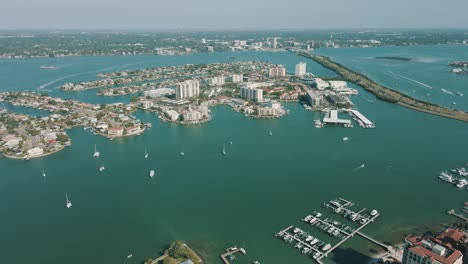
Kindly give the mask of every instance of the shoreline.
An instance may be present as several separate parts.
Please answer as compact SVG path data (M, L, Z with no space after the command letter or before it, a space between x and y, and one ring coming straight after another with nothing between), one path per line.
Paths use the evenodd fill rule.
M54 154L66 148L67 146L63 145L65 146L60 147L60 148L55 150L51 152L46 153L39 155L29 157L29 159L33 159L48 156ZM20 157L8 155L4 153L1 153L3 157L9 158L11 159L22 160L26 160L25 157ZM71 147L71 144L70 145Z
M468 122L468 113L458 110L447 108L433 103L420 100L412 97L406 94L384 86L372 80L368 77L360 73L354 71L332 60L328 57L319 55L314 55L302 52L299 55L312 60L325 68L332 70L347 81L351 82L361 87L368 92L374 95L377 99L399 105L414 110L442 117L465 122Z

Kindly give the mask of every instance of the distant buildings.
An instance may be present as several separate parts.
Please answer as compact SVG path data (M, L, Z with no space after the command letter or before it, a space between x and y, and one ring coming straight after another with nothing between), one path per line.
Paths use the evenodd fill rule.
M405 238L405 246L403 255L402 260L402 264L436 264L463 264L463 254L458 250L453 248L451 244L446 242L444 244L443 239L446 237L442 234L436 238L428 236L421 237L413 236L409 236Z
M208 52L213 52L214 50L213 46L208 46L207 49Z
M231 80L232 78L232 83L239 83L243 82L243 75L241 74L233 74Z
M277 39L275 36L273 39L272 47L275 49L277 48Z
M141 104L142 108L147 109L152 107L153 106L153 102L148 100L144 100L146 101L141 101Z
M168 109L164 111L164 115L168 118L173 121L175 121L179 119L179 113L177 111Z
M29 157L33 157L43 155L44 151L42 148L36 147L31 149L30 148L27 152L27 154Z
M108 128L108 135L111 136L122 136L124 131L125 130L121 127L110 127L112 128Z
M217 76L212 78L210 82L212 84L210 85L217 86L221 86L225 84L225 78L222 74L221 76Z
M322 105L323 103L323 96L319 94L314 90L308 90L306 94L306 99L310 106L313 107L318 107Z
M286 71L285 67L281 65L276 65L278 66L272 67L269 70L269 76L270 78L281 77L285 77L286 75Z
M271 102L264 103L260 106L257 109L257 113L259 117L275 117L284 114L284 111L279 102L275 101L269 101Z
M306 74L306 64L305 62L301 62L295 65L295 76L302 76Z
M347 83L344 81L328 81L329 85L330 88L335 89L345 88L347 87Z
M177 84L175 89L176 99L176 100L180 100L186 98L194 97L199 95L200 91L199 85L199 81L195 80L189 80Z

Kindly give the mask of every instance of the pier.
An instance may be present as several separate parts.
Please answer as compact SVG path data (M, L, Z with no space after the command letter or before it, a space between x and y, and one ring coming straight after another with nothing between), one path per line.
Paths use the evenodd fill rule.
M339 119L338 116L338 110L330 110L323 119L323 123L328 124L340 124L346 126L350 126L351 124L351 120L345 119Z
M246 251L242 248L237 248L235 245L231 247L227 249L226 248L226 253L220 255L221 258L225 264L230 264L228 257L233 256L235 258L233 255L238 252L240 252L244 255L246 255ZM291 225L290 229L292 227Z
M453 210L451 210L447 212L447 214L452 215L462 220L466 223L468 223L468 218L460 214L455 213L455 211Z
M358 120L362 122L363 126L363 127L368 128L375 128L375 125L368 119L358 111L356 110L350 110L350 111Z

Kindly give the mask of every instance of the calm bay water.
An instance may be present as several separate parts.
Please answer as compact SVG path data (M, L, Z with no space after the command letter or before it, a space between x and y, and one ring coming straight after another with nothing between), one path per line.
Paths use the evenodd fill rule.
M218 256L224 249L234 244L245 247L249 255L238 259L235 263L250 263L257 258L263 263L311 263L310 259L272 235L288 225L298 225L317 236L321 233L301 224L299 219L309 212L322 209L321 204L329 199L339 196L357 201L360 207L374 208L382 212L377 222L366 227L365 232L381 241L395 241L418 226L422 229L452 220L443 212L460 206L467 199L467 192L437 181L434 176L442 170L462 165L468 161L468 129L466 123L423 114L380 101L360 88L360 95L352 98L361 112L376 123L376 129L330 127L315 129L312 122L322 114L306 111L296 103L285 104L290 114L279 120L257 120L246 118L224 106L213 108L214 120L204 125L184 126L161 122L153 113L137 112L137 117L154 125L141 136L110 141L78 128L69 131L73 146L57 154L27 162L0 158L0 258L2 263L26 263L34 259L34 263L138 263L147 258L157 256L168 242L182 239L202 252L208 263L221 263ZM205 62L228 61L231 55L238 60L264 60L285 64L291 72L294 64L305 59L290 53L250 53L219 53L174 57L157 57L151 56L44 59L13 61L0 61L0 90L36 90L41 87L53 95L96 103L127 101L128 97L103 98L95 95L96 91L80 93L64 93L56 89L61 83L93 79L98 72L132 68ZM371 245L358 237L341 247L326 263L362 263ZM346 55L344 50L327 50L326 54L341 60L363 55ZM308 60L308 70L318 75L335 75ZM433 76L431 64L418 64L414 69L428 65L428 76L416 76L418 80L431 85ZM378 79L377 70L370 64L364 68L372 77ZM223 143L232 139L234 144L227 146L227 156L220 155ZM98 160L92 159L94 144L98 146L102 157ZM74 203L69 211L65 207L65 191ZM413 79L410 71L394 66L394 72L401 72ZM57 65L57 70L40 70L39 65ZM152 180L147 176L150 169L156 169L156 177ZM107 170L99 174L98 167L103 163ZM149 160L144 159L145 147L150 154ZM345 136L352 138L347 143L340 140ZM365 169L355 170L360 164L366 164ZM47 178L42 177L42 169L46 170ZM130 253L135 256L129 260L125 257ZM183 150L186 155L182 157L178 153ZM398 54L400 48L391 48ZM267 134L271 128L273 136Z

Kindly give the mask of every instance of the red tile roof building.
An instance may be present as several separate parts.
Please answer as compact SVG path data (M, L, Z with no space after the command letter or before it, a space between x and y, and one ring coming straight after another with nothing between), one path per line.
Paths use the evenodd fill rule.
M403 256L402 260L402 264L463 264L463 255L460 251L453 248L451 244L443 242L439 239L427 236L423 237L409 236L405 238L405 247Z

